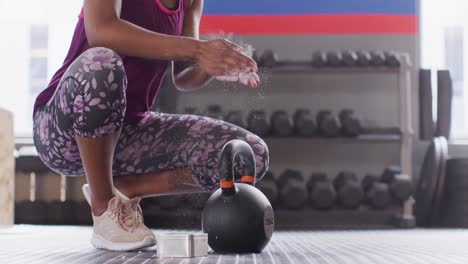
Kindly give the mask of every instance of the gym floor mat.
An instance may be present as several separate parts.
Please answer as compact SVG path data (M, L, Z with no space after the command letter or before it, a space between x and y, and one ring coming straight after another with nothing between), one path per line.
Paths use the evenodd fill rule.
M16 264L27 263L72 264L76 263L123 264L143 263L148 264L207 264L230 263L287 264L326 263L336 264L341 263L371 264L390 263L409 263L413 264L442 263L446 264L457 263L468 264L468 230L428 230L424 229L404 230L348 231L278 231L274 233L272 240L262 254L232 255L218 255L211 252L208 257L188 259L157 259L155 248L138 252L112 252L94 249L89 243L92 230L90 227L48 226L23 226L19 225L6 229L0 229L0 263ZM167 230L155 230L156 235Z

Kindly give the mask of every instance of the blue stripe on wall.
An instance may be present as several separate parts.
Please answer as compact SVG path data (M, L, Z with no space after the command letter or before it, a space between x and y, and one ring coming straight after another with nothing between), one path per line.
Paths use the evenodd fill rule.
M204 14L213 15L266 15L270 14L274 15L313 14L370 14L417 15L416 4L416 0L205 0Z

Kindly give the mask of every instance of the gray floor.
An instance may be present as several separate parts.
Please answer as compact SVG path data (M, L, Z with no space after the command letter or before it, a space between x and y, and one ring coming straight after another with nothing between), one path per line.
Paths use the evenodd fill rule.
M67 264L78 263L127 263L203 264L236 263L295 263L404 263L468 263L468 230L441 230L373 231L319 231L297 232L276 232L271 242L262 254L254 255L218 255L211 253L207 258L181 259L158 259L154 249L141 252L116 253L93 249L88 242L91 234L91 228L81 227L16 226L8 229L0 229L0 263L10 264L25 263L63 263ZM156 234L161 231L155 230Z

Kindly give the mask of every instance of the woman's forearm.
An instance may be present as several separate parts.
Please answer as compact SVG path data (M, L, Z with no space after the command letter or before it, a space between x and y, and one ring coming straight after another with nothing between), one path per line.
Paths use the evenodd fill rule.
M197 64L207 73L211 75L222 75L229 71L245 69L249 68L256 70L257 67L254 61L241 52L241 48L237 45L224 39L217 39L205 41L201 41L197 39L198 21L201 15L202 1L193 1L199 4L187 9L197 13L191 16L189 11L184 19L184 36L173 36L157 33L150 31L126 21L120 18L122 6L122 0L84 0L83 10L85 27L87 39L91 46L103 46L112 49L120 54L150 59L181 61L189 61ZM187 22L190 17L194 18L192 24Z
M102 46L110 48L119 53L131 56L153 59L168 60L195 60L200 41L193 38L167 35L152 32L121 19L113 19L98 27L94 27L86 25L87 36L91 46Z
M205 72L197 65L187 65L186 63L178 62L174 62L173 69L173 73L174 83L177 89L185 92L194 91L199 89L203 87L215 78Z

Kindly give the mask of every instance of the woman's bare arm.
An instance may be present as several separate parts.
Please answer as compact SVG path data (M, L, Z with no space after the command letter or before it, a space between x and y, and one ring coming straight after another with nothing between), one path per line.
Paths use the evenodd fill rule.
M213 76L204 71L200 66L192 62L182 61L173 61L173 77L174 83L177 89L183 91L193 91L203 87L204 86L213 79ZM191 0L188 7L186 8L185 13L183 29L183 36L199 39L199 30L203 7L203 0ZM247 83L243 82L243 84L253 86L251 87L256 87L258 83L256 80L255 82ZM251 70L255 72L257 71L256 64ZM230 62L235 63L235 60ZM233 81L239 81L238 79Z
M255 67L255 62L243 54L238 46L226 40L221 39L209 41L201 41L192 37L180 36L173 36L152 32L120 18L120 12L122 5L121 0L84 0L84 14L86 34L89 42L91 46L101 46L110 48L121 54L151 59L171 60L194 61L206 72L211 75L220 75L238 68Z
M174 83L177 89L183 91L192 91L201 88L213 79L213 77L205 72L198 66L192 62L182 61L173 61L173 77ZM199 28L203 7L203 0L192 0L187 8L186 7L183 28L183 35L197 39L199 39Z
M91 46L102 46L110 48L120 53L132 56L154 59L171 60L169 59L188 60L195 60L199 43L196 39L185 37L178 37L155 33L135 25L124 20L120 19L121 0L85 0L84 5L85 27L88 40Z

